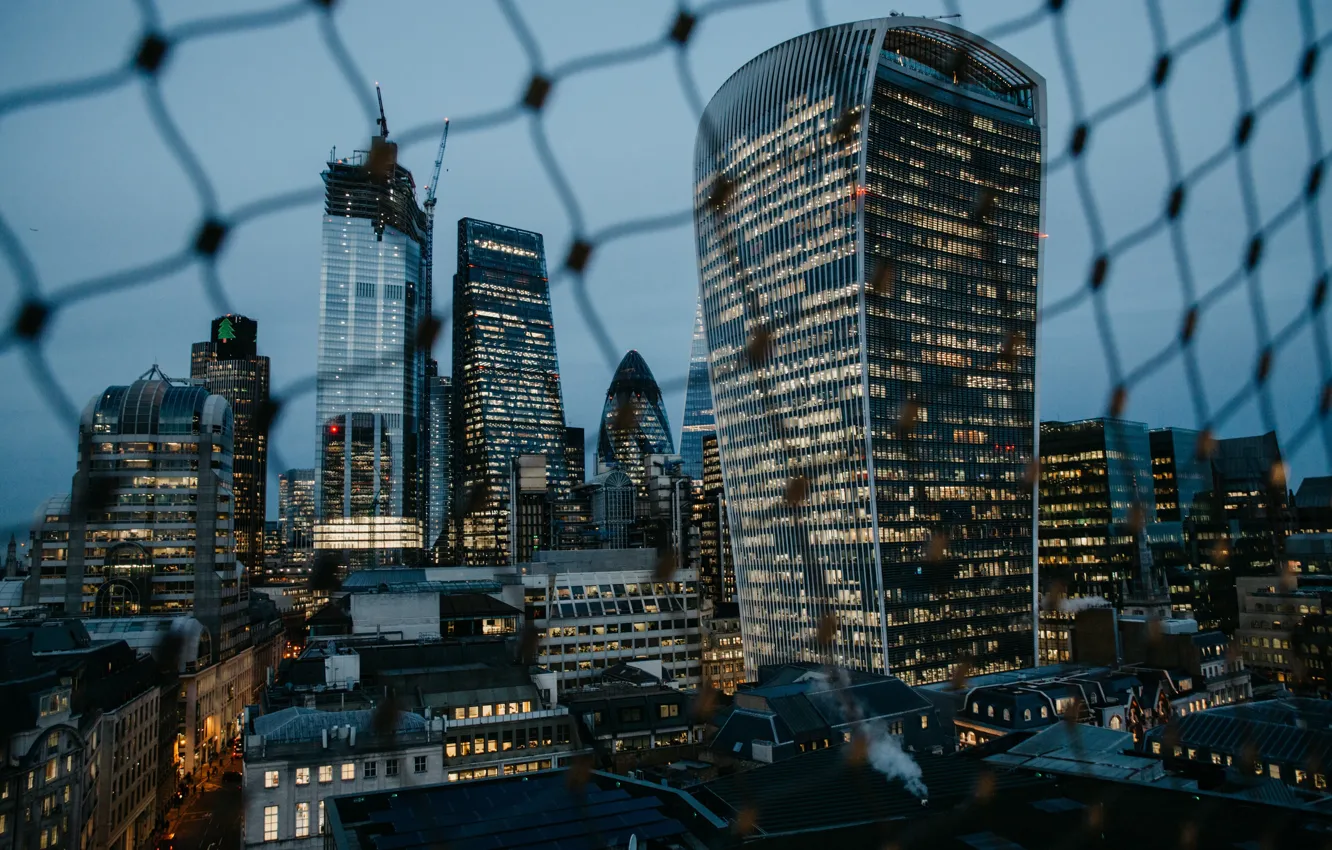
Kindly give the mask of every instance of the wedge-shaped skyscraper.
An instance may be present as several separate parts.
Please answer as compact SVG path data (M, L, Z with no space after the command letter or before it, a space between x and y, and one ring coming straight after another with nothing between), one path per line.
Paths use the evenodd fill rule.
M453 378L457 392L453 429L454 509L460 560L466 564L501 565L510 563L513 556L514 483L519 475L514 465L520 456L543 456L548 489L553 495L567 495L570 489L565 453L566 430L543 238L541 234L464 217L458 224L458 263L454 283Z

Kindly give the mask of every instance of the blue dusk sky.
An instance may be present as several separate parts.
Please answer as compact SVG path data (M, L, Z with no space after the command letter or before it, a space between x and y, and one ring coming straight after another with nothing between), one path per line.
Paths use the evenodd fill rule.
M533 71L499 5L481 0L344 0L333 17L365 86L380 82L393 135L448 117L455 119L438 196L435 304L450 300L458 217L471 216L544 233L553 278L573 237L570 221L535 148L527 115L480 130L461 120L513 105ZM125 85L86 98L0 114L0 214L23 246L47 296L86 279L170 257L191 243L202 218L201 201L152 122L144 85L133 75ZM645 59L562 79L552 90L543 116L551 147L593 233L619 222L689 209L696 121L680 84L674 48L645 49L663 38L679 7L667 2L520 0L546 70L587 54L644 44ZM224 215L263 197L315 187L330 151L363 148L374 129L320 35L319 13L300 13L269 27L193 40L169 51L160 79L164 103L215 189ZM680 424L697 283L691 224L616 241L594 252L587 274L587 291L617 350L610 362L597 346L567 280L555 282L553 304L568 423L595 431L606 387L622 350L638 348L664 387L673 428ZM188 376L190 344L205 337L214 314L196 265L143 285L61 307L41 341L53 378L77 410L108 385L129 383L156 362L169 374ZM230 234L216 266L231 309L256 319L278 390L310 377L315 366L321 209L318 200L250 222ZM1298 3L1252 4L1232 41L1223 30L1189 50L1171 69L1167 98L1183 169L1192 169L1229 143L1241 112L1234 56L1242 54L1254 102L1278 91L1295 74L1303 48ZM1049 152L1053 162L1067 149L1077 105L1091 113L1144 86L1155 63L1148 3L1080 0L1063 16L1076 75L1066 73L1051 20L996 40L1049 82ZM1307 310L1316 273L1311 235L1332 248L1332 217L1324 188L1315 219L1300 208L1265 244L1256 291L1242 281L1211 302L1199 322L1196 344L1207 402L1214 411L1252 377L1258 359L1260 312L1270 337ZM6 0L0 14L0 95L124 67L144 29L141 6L129 0ZM68 490L75 467L74 423L56 414L21 345L0 352L0 530L24 537L34 511L48 496ZM1108 241L1121 239L1161 217L1170 185L1155 111L1148 97L1092 128L1085 183ZM1102 292L1123 370L1130 370L1177 337L1186 305L1168 231L1160 227L1114 263ZM1040 418L1071 419L1103 415L1113 385L1090 302L1040 327ZM686 58L705 101L735 69L765 49L814 28L806 0L734 4L698 22ZM1240 267L1249 231L1236 159L1230 156L1189 192L1181 231L1196 289L1209 291ZM1299 92L1261 114L1249 146L1256 213L1265 222L1302 193L1312 157ZM1048 183L1043 301L1047 306L1085 286L1093 252L1087 212L1072 169L1062 168ZM1307 321L1277 351L1269 387L1270 413L1284 441L1314 411L1325 372ZM1199 426L1178 356L1133 388L1124 416L1156 426ZM313 391L287 406L273 435L270 471L313 464ZM163 32L216 13L282 8L282 0L205 2L159 2ZM1158 2L1172 44L1218 20L1222 2ZM982 33L1045 2L964 2L961 26ZM1326 433L1316 427L1289 459L1293 480L1329 473ZM1324 153L1332 137L1332 64L1325 49L1314 80ZM893 7L861 0L828 0L822 5L828 24L884 16ZM422 134L400 154L421 185L428 181L438 137ZM1265 431L1261 406L1250 399L1219 428L1220 437ZM0 315L8 326L21 299L13 266L0 261ZM901 11L924 16L947 12L941 0L919 0ZM1332 30L1332 5L1312 2L1319 34ZM447 332L435 347L442 373L451 370Z

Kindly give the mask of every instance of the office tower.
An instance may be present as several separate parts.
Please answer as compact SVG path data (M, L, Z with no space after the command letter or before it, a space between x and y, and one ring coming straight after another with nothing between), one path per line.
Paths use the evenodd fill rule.
M569 485L571 490L583 484L586 479L585 442L586 438L584 429L576 427L565 427L565 451L569 480Z
M687 377L680 452L685 464L685 472L697 483L704 479L703 459L703 440L706 434L715 433L715 423L708 371L708 351L702 316L702 306L701 301L697 310L691 346L689 369Z
M735 573L726 514L726 507L717 437L715 433L705 433L701 439L702 461L702 483L695 488L694 524L699 533L699 578L703 593L718 602L733 603L735 595Z
M1311 476L1303 479L1294 497L1295 524L1292 529L1293 533L1305 535L1320 534L1332 534L1332 476Z
M429 453L428 494L428 511L425 544L435 552L437 558L452 559L448 536L448 525L452 510L453 498L452 476L453 472L452 443L454 389L451 377L432 374L427 377L429 413L428 449ZM432 359L429 371L434 371Z
M1000 671L1033 663L1034 491L1024 474L1035 454L1035 340L1044 135L1044 81L1022 62L978 37L940 21L893 17L828 28L786 42L754 58L724 83L707 108L696 146L695 220L714 412L727 491L748 673L764 664L826 657L857 669L893 673L912 685L940 679L964 661L976 672ZM830 647L819 639L819 623L836 623Z
M380 135L373 140L371 152L358 151L347 159L331 159L322 175L326 190L323 228L316 396L317 460L315 545L344 568L414 560L423 546L425 450L425 349L416 347L415 330L429 308L426 215L416 202L413 175L396 162L396 145Z
M605 397L599 434L597 454L597 472L617 468L623 471L641 487L645 479L644 461L649 454L674 454L674 446L661 392L647 364L637 351L631 350L625 354L615 372Z
M1233 577L1213 563L1217 540L1227 539L1224 522L1216 523L1211 461L1201 449L1201 432L1180 428L1160 428L1149 431L1156 509L1155 523L1147 527L1154 561L1167 577L1175 607L1196 619L1202 629L1219 629L1221 609L1234 609L1235 591Z
M88 402L80 419L78 462L71 495L49 501L34 533L34 566L25 589L25 604L45 606L73 617L120 618L189 612L204 626L198 658L219 662L248 646L245 594L234 553L232 476L234 421L228 400L188 381L172 380L155 366L128 386L111 386Z
M1053 663L1071 660L1070 632L1076 611L1085 605L1122 603L1142 569L1140 546L1156 511L1149 438L1145 424L1114 419L1091 419L1078 422L1041 422L1040 441L1039 548L1040 589L1046 601L1040 612L1040 662Z
M1200 494L1212 490L1211 467L1208 458L1199 452L1200 431L1180 428L1160 428L1149 431L1152 471L1157 523L1184 523L1189 517Z
M236 554L251 582L260 583L264 581L263 533L266 510L268 419L270 362L268 357L257 355L257 322L244 316L230 314L213 319L209 340L193 344L191 355L191 378L202 383L209 392L225 397L231 405L234 419L234 458L233 487Z
M290 469L278 475L279 500L278 507L279 536L282 542L282 560L286 567L297 572L308 570L313 561L315 510L315 469Z
M1290 505L1283 459L1275 432L1268 432L1262 435L1218 440L1212 459L1216 497L1230 527L1230 563L1236 575L1269 575L1281 567L1281 556L1290 525Z
M1230 635L1241 625L1237 581L1240 577L1271 577L1284 574L1291 566L1285 551L1292 521L1284 463L1275 433L1217 440L1210 455L1211 492L1200 494L1188 530L1193 534L1188 550L1193 559L1192 567L1204 574L1208 608L1200 607L1200 616Z
M458 223L458 263L454 283L453 379L458 389L454 432L454 488L459 562L478 565L510 563L510 517L511 463L518 455L543 455L546 459L547 486L558 497L567 496L569 476L565 455L565 420L542 234L464 217Z

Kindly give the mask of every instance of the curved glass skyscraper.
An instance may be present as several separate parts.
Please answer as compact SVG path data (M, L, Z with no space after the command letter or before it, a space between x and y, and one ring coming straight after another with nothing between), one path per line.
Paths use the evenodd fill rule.
M661 392L646 362L636 350L630 350L623 357L608 388L602 414L598 443L598 469L619 468L629 475L636 485L642 486L645 476L643 458L651 454L674 454L674 444Z
M702 482L704 475L703 442L706 435L716 430L708 371L708 351L702 316L702 306L700 302L696 317L690 355L680 449L685 471L695 482Z
M892 17L832 27L788 41L754 58L724 84L707 107L696 148L696 229L702 300L747 666L823 656L817 630L825 615L836 614L832 653L839 664L893 673L914 684L942 679L963 660L978 672L1029 666L1034 656L1034 487L1024 470L1036 455L1035 336L1043 194L1044 80L1017 59L970 33L930 19Z

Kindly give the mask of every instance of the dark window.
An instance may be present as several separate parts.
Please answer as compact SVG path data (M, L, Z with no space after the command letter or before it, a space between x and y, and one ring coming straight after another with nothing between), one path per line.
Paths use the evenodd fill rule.
M399 775L399 760L395 758L386 760L386 777L395 777Z
M368 779L377 777L377 762L373 761L366 761L363 766L363 777Z
M427 772L427 756L414 756L414 773L419 774Z
M641 722L643 718L641 707L627 707L619 709L620 722Z

